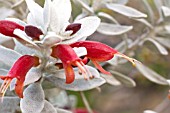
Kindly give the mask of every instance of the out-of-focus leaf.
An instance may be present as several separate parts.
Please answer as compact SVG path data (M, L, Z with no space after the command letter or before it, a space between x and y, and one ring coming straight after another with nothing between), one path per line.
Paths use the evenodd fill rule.
M170 25L165 25L164 27L167 32L170 33Z
M135 87L136 85L135 81L133 80L129 77L128 77L125 75L121 73L114 71L110 71L113 76L123 84L126 86L131 87Z
M105 5L107 6L105 7L109 8L109 9L121 14L129 17L136 18L142 18L147 17L147 15L131 7L130 7L123 5L117 4L109 3Z
M161 44L166 47L169 48L170 48L170 39L168 38L158 37L154 38Z
M135 61L136 65L136 67L139 71L140 72L144 75L142 76L144 76L151 81L158 84L165 85L169 85L169 84L166 79L154 71L147 67L141 63L137 61Z
M58 113L73 113L73 112L59 108L56 108L57 112Z
M14 63L21 55L22 54L20 54L15 51L2 46L0 46L0 68L7 69L7 70L11 68L11 67Z
M0 20L7 18L8 16L12 16L15 12L15 11L9 8L3 7L1 5L0 12Z
M144 24L152 29L153 29L153 27L146 19L140 18L142 19L133 19L140 22Z
M111 0L115 3L120 4L125 4L129 1L127 0Z
M104 23L102 22L98 28L97 31L100 33L107 35L120 35L129 31L132 30L133 26L127 26L114 24L108 23Z
M150 110L146 110L142 113L157 113L157 112Z
M110 20L116 24L118 24L117 20L110 15L104 12L99 12L98 15L99 17L103 17Z
M21 98L20 105L22 113L40 113L42 110L44 106L44 99L45 97L44 92L42 88L40 83L36 83L29 85L24 91L24 97L22 100Z
M153 43L157 48L162 55L168 55L168 52L163 46L153 39L149 38L148 38L144 41L149 41Z
M121 81L120 83L114 76L110 75L101 74L101 76L105 79L108 84L116 86L121 85Z
M0 102L0 113L16 113L17 111L20 112L20 109L19 105L20 99L17 97L4 97L3 100L3 102Z
M76 2L81 5L84 9L88 11L88 12L93 14L94 12L92 8L91 8L85 3L81 0L73 0Z
M162 9L161 11L162 4L163 6L162 0L153 0L158 11L160 17L160 21L163 20Z
M51 103L45 100L44 101L44 107L42 111L40 112L43 113L59 113L57 111Z
M59 90L61 91L57 90L59 88L54 88L52 89L45 90L46 97L49 101L51 103L56 106L63 108L63 107L67 106L67 105L69 102L67 94L64 90Z
M163 6L161 7L164 15L166 17L170 16L170 8Z

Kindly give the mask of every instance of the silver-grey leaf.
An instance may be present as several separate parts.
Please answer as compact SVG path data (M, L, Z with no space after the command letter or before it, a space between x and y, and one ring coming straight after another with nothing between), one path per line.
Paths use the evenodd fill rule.
M151 81L158 84L165 85L169 85L169 84L166 79L159 74L149 68L141 63L137 61L135 61L136 65L136 67L139 71L140 72L144 75L142 76L144 76Z
M168 55L168 51L160 44L158 42L151 38L148 38L144 41L149 41L153 43L157 48L162 55Z
M7 47L0 46L0 68L7 69L7 70L11 68L11 67L14 63L21 55L22 54L20 54L15 51L11 49L5 48Z
M58 113L73 113L73 112L59 108L56 108L57 112Z
M129 26L119 25L115 24L107 23L102 22L98 28L97 31L100 33L107 35L120 35L129 31L133 29L133 26Z
M51 75L51 76L46 77L46 79L54 84L54 85L63 89L74 91L84 91L92 89L98 87L102 85L106 82L105 79L102 78L102 77L90 79L91 80L79 79L75 79L73 83L69 84L67 84L65 83L65 79L58 78L54 76Z
M44 100L44 107L42 111L40 112L43 113L57 113L57 111L51 103L46 100Z
M161 7L164 15L166 17L170 16L170 8L163 6Z
M20 112L20 108L19 105L20 99L17 97L4 97L3 100L3 102L0 102L0 113L13 113Z
M150 110L146 110L142 113L157 113L157 112Z
M168 38L159 37L155 37L155 38L159 43L168 48L170 48L170 39Z
M44 99L45 97L44 92L42 88L40 83L34 83L30 85L24 90L24 97L22 100L21 98L20 105L22 113L40 113L42 110L44 106Z
M110 71L113 76L123 84L126 86L131 87L135 87L136 85L135 81L129 77L121 73L114 71Z
M120 83L114 76L110 75L101 74L101 76L105 79L108 84L115 86L121 85L121 81Z
M109 9L121 14L132 18L143 18L147 17L147 15L131 7L130 7L123 5L117 4L110 3L106 4L106 7L109 8Z

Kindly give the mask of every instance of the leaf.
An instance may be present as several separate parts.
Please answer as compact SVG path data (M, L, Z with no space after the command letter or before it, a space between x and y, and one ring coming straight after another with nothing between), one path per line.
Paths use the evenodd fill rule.
M170 48L170 39L168 38L159 37L155 37L155 41L156 39L159 43L168 48Z
M24 90L24 97L25 98L21 99L20 103L21 111L24 113L40 113L42 110L44 106L44 99L45 97L44 92L42 88L40 83L34 83L30 85Z
M170 8L163 6L161 7L164 15L166 17L170 16Z
M133 8L123 5L117 4L109 3L105 5L107 6L105 7L109 8L109 9L121 14L132 18L142 18L147 17L147 15Z
M150 110L146 110L142 113L157 113L157 112Z
M105 79L104 80L101 76L100 78L99 72L94 68L89 66L86 66L86 67L89 71L94 77L93 79L86 80L85 81L84 76L80 75L80 74L77 68L74 69L75 77L75 78L74 82L70 84L66 84L65 81L66 81L65 79L65 75L64 70L57 71L56 73L52 74L51 75L46 77L47 80L51 82L56 86L63 89L75 91L83 91L92 89L98 87L102 85L106 82ZM87 76L89 76L88 74Z
M56 108L57 112L58 113L73 113L73 112L59 108Z
M20 99L17 97L4 97L3 100L3 102L0 102L0 113L13 113L20 112L20 108L19 105Z
M133 19L140 22L144 24L152 29L153 29L152 23L151 25L146 19L140 18L142 19Z
M0 34L0 44L1 44L7 41L12 40L12 38L4 35L2 34Z
M137 61L135 61L136 67L138 70L138 71L142 73L143 75L144 76L151 81L158 84L165 85L169 85L169 84L166 79L154 71L147 67L141 63Z
M97 31L100 33L107 35L120 35L129 31L133 29L133 27L131 26L126 26L114 24L108 23L104 23L102 22L98 28Z
M79 3L82 7L83 8L87 11L92 14L94 13L93 9L89 7L86 3L82 2L82 0L75 0L75 2Z
M7 18L9 16L11 16L15 14L15 11L10 8L2 7L2 6L1 4L0 12L1 16L0 14L0 20Z
M113 76L123 84L126 86L131 87L135 87L136 85L135 81L133 80L129 77L125 75L115 71L110 71Z
M26 55L31 55L37 53L37 51L33 49L23 45L23 44L18 41L19 40L14 39L14 41L15 45L14 50L23 55L28 54Z
M44 107L42 111L40 112L43 113L59 113L57 111L51 103L46 100L44 100Z
M114 86L118 86L121 85L121 81L120 83L114 76L110 75L101 74L101 78L102 76L106 81L107 83Z
M168 52L163 46L153 39L149 38L148 38L144 41L149 41L153 43L157 48L162 55L168 55Z
M116 24L119 24L115 18L114 18L110 15L104 12L99 12L98 15L99 17L103 17L110 20Z
M21 54L20 54L15 51L2 46L0 46L0 68L7 69L7 70L11 68L11 67L20 56L21 58Z
M62 90L58 88L53 88L51 89L45 90L46 97L50 103L56 106L63 108L69 104L69 99L65 90Z

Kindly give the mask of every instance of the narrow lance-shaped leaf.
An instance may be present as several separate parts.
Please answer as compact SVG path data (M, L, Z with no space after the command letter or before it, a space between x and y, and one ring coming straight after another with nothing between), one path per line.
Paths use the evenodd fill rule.
M153 43L157 48L162 55L168 55L168 51L160 44L156 41L153 39L149 38L144 41L149 41Z
M114 71L110 71L114 77L120 81L120 82L126 86L133 87L137 86L136 85L135 81L129 77L121 73Z
M144 76L151 81L158 84L165 85L169 85L169 84L166 79L154 71L147 67L141 63L137 61L135 61L136 63L136 67L139 71L140 72L144 75L142 76Z
M108 23L101 23L97 30L98 32L106 35L120 35L129 31L132 30L133 26L127 26L114 24Z
M106 4L106 7L109 8L109 9L121 14L129 17L136 18L142 18L147 17L147 15L133 8L123 5L117 4L110 3Z

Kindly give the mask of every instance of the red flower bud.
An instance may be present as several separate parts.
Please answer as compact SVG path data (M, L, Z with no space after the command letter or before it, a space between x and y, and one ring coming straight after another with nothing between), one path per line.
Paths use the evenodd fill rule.
M79 68L80 72L84 75L85 79L88 79L87 75L89 74L91 79L92 78L94 77L89 73L89 71L84 67L84 63L82 61L77 55L72 48L68 45L63 44L59 44L59 45L52 47L52 52L51 56L52 56L56 58L58 58L62 61L64 69L65 69L66 79L66 83L68 84L73 82L75 78L74 72L73 69L72 65L73 66L75 66Z
M98 63L98 62L102 62L112 59L114 56L116 54L128 60L134 64L134 59L128 57L123 54L119 53L118 51L107 45L99 42L93 41L78 41L80 42L76 42L70 45L72 47L85 47L87 51L87 53L86 57L89 58L100 71L106 74L110 74L110 72L105 71Z
M25 26L25 33L32 38L34 39L32 40L40 40L40 37L39 39L40 35L42 35L43 34L41 30L38 28L34 26L28 25L30 26Z
M64 30L67 31L71 31L69 30L73 31L71 35L75 34L76 32L80 30L81 26L82 25L78 23L74 23L69 25L68 25L66 29Z
M4 80L4 81L0 88L0 96L3 97L13 78L16 78L17 80L16 84L15 89L16 94L21 98L23 98L23 87L25 79L25 77L28 71L34 66L38 66L39 64L39 58L34 56L26 55L25 55L21 57L17 60L9 71L7 75L8 76L0 76L1 79Z
M14 34L13 33L15 29L25 30L24 29L24 27L14 22L7 20L0 20L0 33L6 36L9 36L18 38L19 37Z

